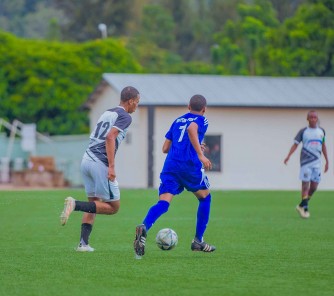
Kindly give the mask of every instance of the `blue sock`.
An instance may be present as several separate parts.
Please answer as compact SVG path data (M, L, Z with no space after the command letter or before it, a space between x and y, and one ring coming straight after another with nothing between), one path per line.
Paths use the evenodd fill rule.
M211 194L209 194L206 198L202 199L199 199L199 202L197 214L196 234L196 238L200 240L201 241L202 239L208 223L210 214L211 198Z
M147 232L153 225L160 216L168 211L169 205L170 205L169 202L168 202L164 200L159 200L155 205L150 208L143 222L143 223L146 227Z

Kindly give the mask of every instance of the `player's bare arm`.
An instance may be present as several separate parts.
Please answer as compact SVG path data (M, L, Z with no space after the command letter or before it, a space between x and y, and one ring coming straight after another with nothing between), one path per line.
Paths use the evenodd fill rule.
M198 138L198 125L194 122L192 122L189 126L187 130L189 138L189 139L197 154L204 167L206 170L210 170L212 167L211 161L207 158L204 155L200 144Z
M289 152L287 156L284 161L284 164L287 164L291 155L294 153L297 148L298 144L294 143L291 147Z
M162 152L164 153L168 153L172 143L172 141L168 139L165 139L165 141L162 148Z
M115 155L116 145L116 141L119 131L119 130L113 127L107 135L106 140L106 151L109 165L108 166L108 179L112 181L114 181L116 177L115 168Z
M328 171L329 165L327 153L327 148L325 143L323 143L322 148L322 152L324 156L326 163L325 162L325 167L324 172L326 173Z

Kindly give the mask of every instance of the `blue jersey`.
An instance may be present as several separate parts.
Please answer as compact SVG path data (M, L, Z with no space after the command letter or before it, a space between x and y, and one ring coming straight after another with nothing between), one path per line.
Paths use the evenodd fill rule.
M187 113L182 116L176 119L171 126L165 137L172 142L171 146L165 161L163 171L168 173L168 171L172 172L176 170L186 170L190 167L197 168L201 169L202 165L199 159L196 152L191 143L188 134L187 130L192 121L198 125L198 139L201 144L203 140L208 127L208 122L207 118L201 115L189 113Z

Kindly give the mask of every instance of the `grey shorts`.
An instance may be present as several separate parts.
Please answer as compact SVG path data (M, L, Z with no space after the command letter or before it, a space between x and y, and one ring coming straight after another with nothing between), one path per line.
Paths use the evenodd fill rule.
M102 199L103 201L108 202L116 201L120 199L120 192L117 180L111 181L107 178L108 174L108 168L102 163L87 159L83 159L81 163L81 172L84 184L87 197L97 197Z
M310 182L310 181L318 183L320 183L321 179L321 168L317 167L308 166L304 166L300 168L300 174L299 176L301 181L306 182Z

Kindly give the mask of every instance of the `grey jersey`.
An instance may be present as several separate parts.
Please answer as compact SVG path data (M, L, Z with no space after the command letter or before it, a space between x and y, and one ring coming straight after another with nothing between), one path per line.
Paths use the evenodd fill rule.
M113 127L119 130L119 133L116 139L115 148L115 154L119 146L125 137L132 120L131 116L125 111L123 107L119 106L114 108L113 108L106 111L101 115L97 123L95 128L90 136L90 140L89 145L83 157L89 159L96 161L100 161L108 167L108 160L106 150L106 144L105 140L107 135Z
M298 145L302 141L303 145L301 152L300 161L301 166L310 165L319 167L321 166L321 162L322 146L325 141L325 130L320 127L313 128L307 127L300 130L293 141Z

